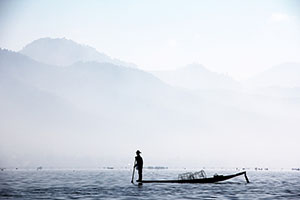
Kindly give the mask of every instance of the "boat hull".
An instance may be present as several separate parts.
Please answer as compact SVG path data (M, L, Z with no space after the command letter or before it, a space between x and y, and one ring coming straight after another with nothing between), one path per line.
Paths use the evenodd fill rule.
M184 180L144 180L140 182L142 183L214 183L223 181L239 176L244 175L247 182L248 184L249 182L249 181L246 175L246 174L245 170L244 172L236 173L237 174L222 176L224 175L217 175L213 177L200 179Z

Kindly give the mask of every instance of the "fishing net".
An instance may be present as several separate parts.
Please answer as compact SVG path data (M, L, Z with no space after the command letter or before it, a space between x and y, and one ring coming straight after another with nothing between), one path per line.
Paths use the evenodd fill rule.
M189 172L183 173L178 175L178 179L181 180L186 180L201 179L206 178L206 174L204 170L200 170L202 171L194 172Z

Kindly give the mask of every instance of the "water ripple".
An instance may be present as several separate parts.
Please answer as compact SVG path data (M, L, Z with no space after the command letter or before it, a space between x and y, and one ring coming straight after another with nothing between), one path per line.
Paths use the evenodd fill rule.
M17 171L4 171L0 172L0 199L98 199L109 199L132 200L137 199L142 200L155 199L159 200L170 199L300 199L300 172L247 172L251 182L250 184L246 184L242 176L225 182L214 184L160 184L162 183L145 184L142 186L133 185L130 183L131 171L127 170L98 170L84 171L60 170L26 171L19 170ZM177 177L178 171L166 170L157 171L145 170L145 179L163 178L168 179ZM229 174L228 171L223 174Z

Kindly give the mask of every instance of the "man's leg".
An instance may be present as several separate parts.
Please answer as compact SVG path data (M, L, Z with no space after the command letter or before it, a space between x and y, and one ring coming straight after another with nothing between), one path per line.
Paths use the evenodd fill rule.
M137 180L142 181L142 170L140 170L142 169L138 170L139 178L139 179Z

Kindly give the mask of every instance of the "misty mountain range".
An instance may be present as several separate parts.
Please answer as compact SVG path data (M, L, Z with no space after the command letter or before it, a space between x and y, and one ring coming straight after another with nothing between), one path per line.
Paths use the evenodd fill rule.
M94 48L63 39L41 38L27 45L19 52L0 49L0 100L1 164L6 165L35 166L39 164L57 166L67 166L76 165L81 166L98 165L113 157L118 157L117 161L110 159L107 163L127 162L130 151L140 146L144 151L157 153L157 157L148 157L149 162L159 160L163 166L165 158L161 152L172 152L175 166L176 159L184 157L185 161L196 158L204 163L211 159L222 160L226 154L244 159L243 156L252 154L246 147L263 149L262 143L268 141L267 137L272 136L276 153L276 144L285 141L282 137L282 132L287 131L286 136L297 134L297 123L300 118L300 64L284 64L277 66L242 83L236 81L229 76L210 71L200 64L192 64L177 70L148 72L139 69L136 65L115 59L98 52ZM181 149L178 141L189 142L188 148ZM286 144L292 147L286 151L291 151L297 147L288 139ZM221 154L213 149L214 144L224 150ZM123 152L114 152L114 146L122 147ZM197 150L198 155L182 155ZM257 137L261 137L260 142L255 143ZM85 160L78 165L77 159ZM68 151L61 152L67 145ZM36 149L36 153L32 153L31 149ZM238 150L239 154L231 153ZM255 87L249 90L249 85ZM210 150L210 156L205 154ZM245 147L241 150L240 145ZM247 139L248 143L243 143Z
M45 38L41 38L25 46L19 53L27 56L39 62L51 65L66 66L71 65L77 62L82 62L93 61L101 63L108 63L119 66L138 68L135 64L112 58L102 53L100 53L95 49L86 45L82 45L70 40L63 38L59 39ZM152 73L160 79L171 85L189 89L240 89L242 84L235 80L228 75L220 74L209 70L202 65L194 63L178 69L177 70L159 71L153 71ZM300 64L296 63L285 63L276 66L243 82L245 83L260 87L300 87Z
M267 70L253 77L246 81L247 84L250 84L255 86L264 87L281 87L290 88L299 87L300 85L300 64L298 63L285 63L273 67L273 68Z
M241 87L239 83L229 76L210 71L202 65L198 64L191 64L184 67L175 70L157 71L153 71L152 73L159 78L169 84L174 86L183 88L188 89L237 89Z
M95 49L89 46L76 43L74 41L63 38L62 39L43 38L36 40L29 44L24 47L20 52L21 53L28 56L35 60L39 61L46 64L53 65L65 66L73 64L79 61L95 61L103 63L104 62L129 67L136 67L136 65L132 63L124 62L117 59L112 58L104 54L99 52Z

